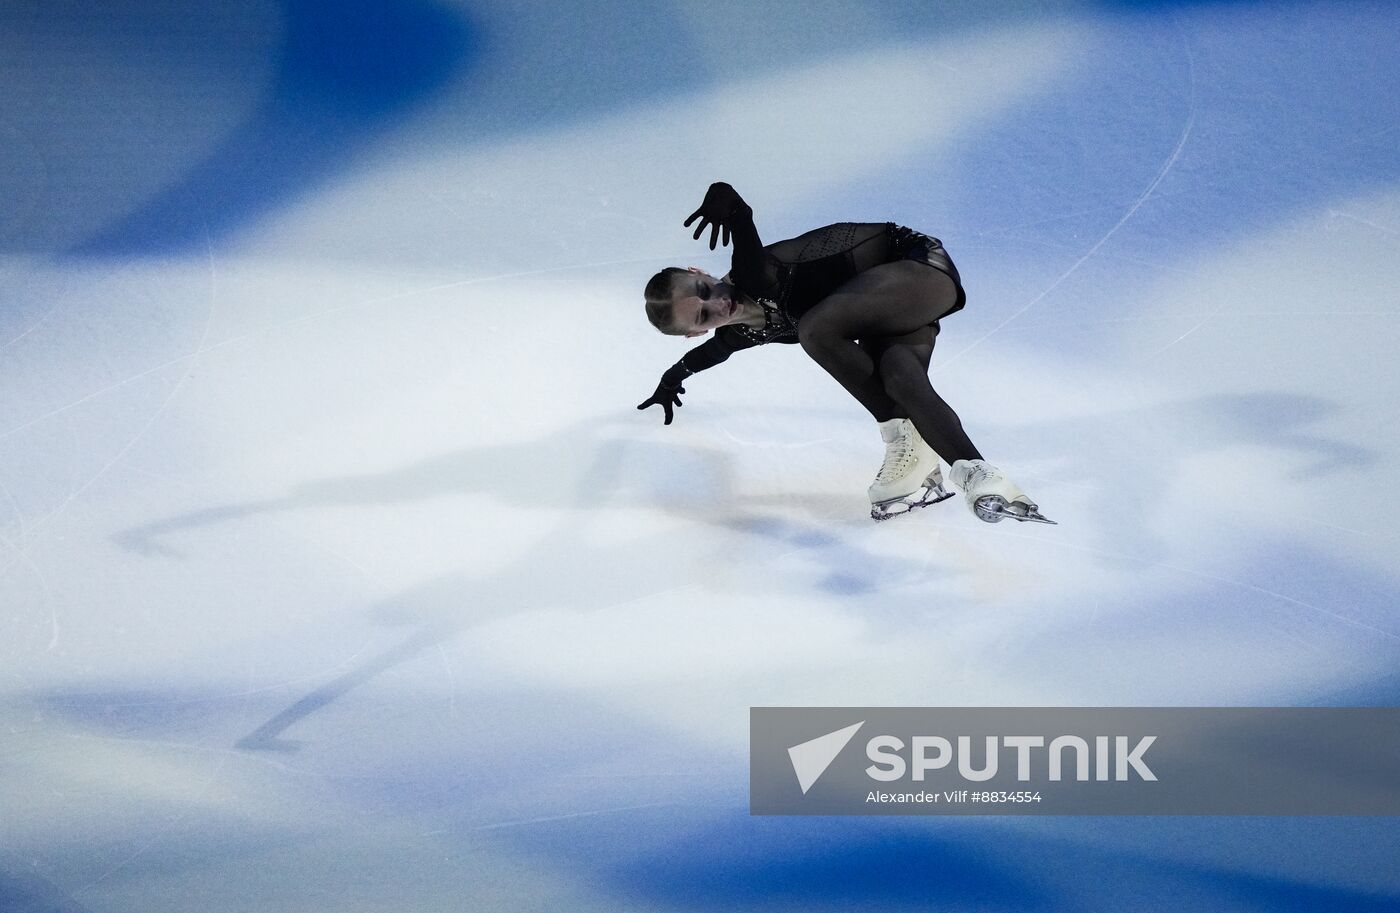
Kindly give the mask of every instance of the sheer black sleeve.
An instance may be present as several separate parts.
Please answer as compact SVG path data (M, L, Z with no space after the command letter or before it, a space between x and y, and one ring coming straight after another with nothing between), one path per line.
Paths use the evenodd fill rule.
M662 380L669 386L678 386L690 375L710 368L728 359L734 352L754 346L758 344L726 326L717 329L712 337L688 352L674 365L663 374Z
M731 222L731 233L733 244L731 263L731 274L736 285L743 287L751 287L763 282L765 252L757 229L754 223L752 209L735 193L737 202Z

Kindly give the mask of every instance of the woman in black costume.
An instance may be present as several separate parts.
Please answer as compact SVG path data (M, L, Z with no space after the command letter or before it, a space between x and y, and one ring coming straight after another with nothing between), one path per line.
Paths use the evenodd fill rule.
M966 299L958 273L939 240L893 223L837 223L764 247L748 206L729 184L715 182L684 226L697 222L694 239L711 229L710 246L734 244L731 273L718 279L698 269L666 268L652 277L645 290L647 317L663 333L692 337L715 333L665 372L653 396L637 407L662 406L669 425L686 377L725 361L734 351L770 343L796 343L859 401L876 420L887 448L885 461L869 490L873 518L882 519L952 495L942 485L939 456L949 464L951 480L977 516L992 523L1007 517L1045 522L1036 505L1000 471L986 463L965 432L957 415L933 388L927 374L940 319L963 308Z

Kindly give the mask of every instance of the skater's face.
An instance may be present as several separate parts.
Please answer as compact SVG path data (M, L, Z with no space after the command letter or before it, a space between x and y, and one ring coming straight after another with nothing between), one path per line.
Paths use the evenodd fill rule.
M675 326L685 330L687 336L698 336L734 321L740 317L740 305L733 287L695 267L690 267L687 273L673 280L672 309Z

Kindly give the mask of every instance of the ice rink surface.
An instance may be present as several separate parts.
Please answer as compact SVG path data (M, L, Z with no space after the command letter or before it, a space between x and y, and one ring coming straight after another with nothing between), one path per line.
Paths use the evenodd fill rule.
M1387 818L749 818L746 714L753 705L1392 705L1400 701L1397 289L1400 285L1400 6L1386 3L696 3L562 5L414 0L51 3L17 0L0 7L0 886L6 913L401 911L1391 911L1400 907L1400 825ZM970 304L943 324L931 375L985 453L1028 490L1060 527L979 524L956 500L877 526L864 491L883 454L873 422L795 346L750 351L691 381L675 425L634 409L687 346L645 324L640 288L663 265L728 266L680 226L713 180L729 180L749 201L766 242L833 221L897 221L941 237L963 274Z

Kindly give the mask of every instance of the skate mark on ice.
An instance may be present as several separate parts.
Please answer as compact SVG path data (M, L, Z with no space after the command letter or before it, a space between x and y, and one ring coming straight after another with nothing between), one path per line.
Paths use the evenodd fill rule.
M1047 248L1063 250L1075 250L1074 246L1063 243L1057 243L1042 234L1032 234L1018 238L1014 233L1029 228L1054 224L1106 212L1121 211L1121 203L1114 203L1092 206L1058 214L986 229L972 233L973 238L1011 238L1024 241L1033 241ZM1187 188L1169 193L1156 193L1154 198L1159 200L1192 195L1199 191L1195 188ZM1115 259L1130 260L1122 255L1114 255ZM1164 263L1163 268L1181 269Z
M1162 354L1200 329L1207 321L1207 319L1201 319L1196 325L1167 344L1143 356L1145 358L1153 358Z
M34 523L30 540L21 546L20 554L24 556L43 530L62 515L71 504L98 481L136 445L154 425L179 393L192 374L195 366L193 361L186 369L154 411L131 439L123 446L86 481L74 489L49 513L40 518ZM206 251L209 273L209 303L200 340L196 347L196 353L204 347L210 333L217 304L217 272L212 249L206 235ZM0 578L4 577L14 564L14 560L0 568Z
M1156 188L1177 163L1193 130L1198 107L1194 59L1188 39L1183 34L1182 38L1187 64L1189 99L1189 109L1177 143L1154 177L1122 216L1090 249L1040 293L996 326L949 357L941 361L942 366L949 365L977 347L1028 311L1060 285L1096 254L1121 227L1128 222L1153 194Z
M27 327L16 335L0 344L0 353L14 344L27 337L46 321L54 313L57 308L57 303L51 305L44 313L37 318Z

